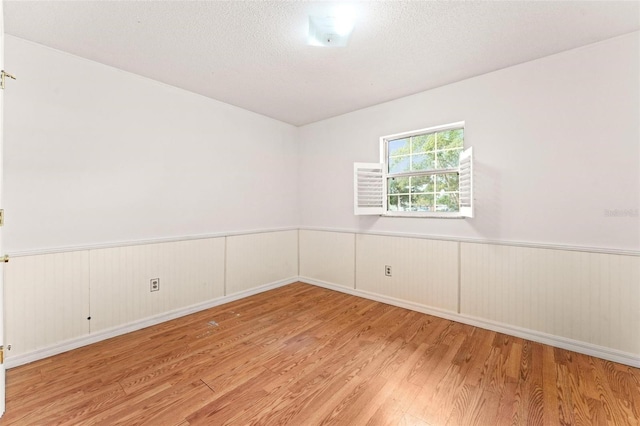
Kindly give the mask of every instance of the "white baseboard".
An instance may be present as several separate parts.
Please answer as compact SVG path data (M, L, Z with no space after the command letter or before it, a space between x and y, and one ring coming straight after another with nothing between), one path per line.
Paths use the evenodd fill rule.
M299 281L325 288L415 311L462 323L481 328L572 351L631 366L640 369L640 356L634 354L545 333L471 316L427 306L378 294L304 277L299 277Z
M46 358L55 355L74 349L151 326L207 309L257 294L293 283L298 281L298 277L293 277L288 279L270 283L244 291L171 311L108 329L60 342L50 346L15 356L7 356L4 366L8 369Z

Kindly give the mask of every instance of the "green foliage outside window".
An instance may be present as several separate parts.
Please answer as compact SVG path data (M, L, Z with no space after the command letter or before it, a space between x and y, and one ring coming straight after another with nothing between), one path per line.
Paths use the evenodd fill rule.
M459 163L459 158L464 142L464 130L460 128L396 139L387 141L388 189L388 211L453 212L459 211L459 187L457 170ZM394 174L404 174L394 178Z

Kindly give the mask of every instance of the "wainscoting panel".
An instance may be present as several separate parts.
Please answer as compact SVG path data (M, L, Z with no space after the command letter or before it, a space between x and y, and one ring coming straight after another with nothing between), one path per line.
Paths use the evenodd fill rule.
M353 289L355 285L355 235L351 233L331 232L308 230L300 230L299 240L300 264L300 275L302 280L309 278Z
M10 358L89 333L89 285L89 272L88 251L73 252L17 257L12 258L5 266L5 338L6 356Z
M298 275L298 230L260 233L227 237L226 266L226 296L267 284L288 279L295 279Z
M461 243L461 313L519 327L635 354L640 354L640 257L623 255L470 243Z
M444 310L458 312L458 242L399 237L358 234L356 238L356 289ZM385 276L386 265L391 266L391 276Z
M402 236L359 234L329 230L286 230L104 248L82 248L77 251L13 256L5 268L5 317L7 365L15 366L248 295L300 279L321 286L494 330L640 367L640 256L631 254L599 253L563 249L435 240ZM160 291L151 292L149 281L159 277ZM391 277L385 276L385 265L391 266Z
M91 333L207 301L224 295L224 264L225 238L220 238L202 239L91 250L90 257ZM159 291L150 292L150 279L159 278Z

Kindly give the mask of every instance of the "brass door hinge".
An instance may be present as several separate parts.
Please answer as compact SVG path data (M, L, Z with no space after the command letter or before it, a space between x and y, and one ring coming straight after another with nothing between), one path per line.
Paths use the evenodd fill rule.
M0 227L3 226L4 226L4 210L2 209L0 209Z
M16 78L14 75L7 73L5 70L1 70L0 73L0 89L5 89L5 83L6 77L16 80Z
M9 255L7 255L5 254L4 256L0 257L0 263L8 263L9 261Z
M4 364L4 346L0 346L0 364Z

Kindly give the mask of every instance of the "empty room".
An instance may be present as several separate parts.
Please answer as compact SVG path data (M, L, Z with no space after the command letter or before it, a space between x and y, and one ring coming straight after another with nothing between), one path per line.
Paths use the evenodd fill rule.
M123 1L1 1L0 159L0 425L409 425L640 425L640 1Z

